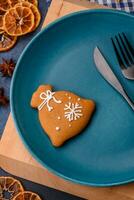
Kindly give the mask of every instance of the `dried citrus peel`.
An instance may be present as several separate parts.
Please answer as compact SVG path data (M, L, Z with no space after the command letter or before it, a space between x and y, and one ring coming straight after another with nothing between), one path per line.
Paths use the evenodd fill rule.
M39 197L40 196L32 192L26 191L24 192L22 192L17 195L12 199L15 200L41 200L41 198Z
M12 7L13 7L18 3L28 2L34 4L32 5L38 6L38 1L36 0L9 0L9 2L11 6Z
M4 195L4 191L5 192L9 193L10 197L10 199L12 199L18 194L21 192L25 191L24 190L20 182L17 180L11 177L0 177L0 186L1 190L2 190L0 194L1 194L0 198L3 199L5 199Z
M6 11L10 8L10 4L8 0L0 0L0 10Z
M6 12L0 9L0 34L4 31L3 22L3 18L5 13Z
M29 1L24 1L24 2L16 4L16 6L29 7L32 11L34 15L34 26L31 31L34 31L38 26L40 22L41 18L40 12L39 12L38 8L34 5L28 2Z
M7 33L12 36L19 36L24 35L30 32L34 26L34 15L31 10L30 8L26 7L18 6L13 7L15 8L10 8L6 13L3 18L4 28Z
M26 0L28 2L36 6L38 6L38 1L36 0ZM25 0L20 0L24 2Z
M0 34L0 52L9 50L10 49L14 46L17 40L17 37L15 36L10 36L6 33L4 32Z

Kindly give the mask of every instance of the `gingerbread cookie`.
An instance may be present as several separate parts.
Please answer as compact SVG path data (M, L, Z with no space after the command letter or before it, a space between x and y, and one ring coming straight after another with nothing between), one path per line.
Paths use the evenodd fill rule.
M65 141L77 135L85 128L89 121L95 108L95 104L94 101L90 100L84 99L68 91L62 91L52 92L52 86L50 85L41 85L34 93L31 100L31 106L34 108L38 109L40 123L45 132L49 137L53 145L57 147L62 145Z

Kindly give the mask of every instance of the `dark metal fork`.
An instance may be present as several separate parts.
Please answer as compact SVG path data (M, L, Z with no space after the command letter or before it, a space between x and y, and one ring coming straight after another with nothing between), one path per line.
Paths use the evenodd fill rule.
M122 72L125 78L129 79L134 80L134 49L128 40L125 34L124 33L120 33L113 38L111 38L114 49L120 66Z

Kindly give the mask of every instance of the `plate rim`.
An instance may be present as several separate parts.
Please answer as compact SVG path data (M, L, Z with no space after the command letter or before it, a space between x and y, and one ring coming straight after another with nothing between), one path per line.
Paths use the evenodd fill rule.
M13 96L14 90L14 83L16 79L18 69L22 59L24 55L30 47L33 42L40 37L40 35L44 34L44 32L46 32L51 28L57 24L67 19L75 16L80 15L87 13L87 14L98 13L110 13L114 14L123 15L127 16L131 18L134 18L134 16L127 12L118 10L110 9L93 9L91 10L85 10L79 11L72 13L69 14L55 20L49 24L35 35L24 49L21 54L17 62L13 75L10 88L10 102L11 114L13 118L14 124L18 134L20 137L24 145L33 158L35 158L37 162L38 162L44 167L52 173L64 179L65 180L70 181L74 183L83 185L87 186L104 187L120 185L132 182L134 181L134 176L133 174L133 178L129 178L121 181L112 181L108 183L103 183L105 182L100 183L87 181L82 181L78 179L69 177L62 173L52 168L45 163L41 160L27 143L24 138L22 132L21 134L21 129L18 124L19 124L17 119L16 116L15 109L15 105L13 102L14 94Z

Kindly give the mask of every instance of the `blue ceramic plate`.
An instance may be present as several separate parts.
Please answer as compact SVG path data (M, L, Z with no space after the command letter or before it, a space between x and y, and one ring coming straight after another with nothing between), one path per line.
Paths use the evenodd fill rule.
M11 107L14 120L19 133L23 141L28 149L37 160L44 166L54 173L66 179L82 184L98 186L105 186L121 184L134 180L134 113L124 100L101 76L97 71L93 59L93 50L97 44L106 57L114 71L134 100L134 81L125 80L120 71L116 57L111 44L110 38L119 32L125 32L129 38L132 44L134 44L134 17L128 14L119 11L105 10L94 10L72 14L53 23L35 37L23 52L18 62L13 78L11 90ZM97 108L91 123L80 135L68 141L65 145L60 148L54 148L51 144L48 138L42 129L39 122L37 110L33 110L30 106L30 101L32 94L40 84L46 84L46 83L54 86L56 90L68 90L86 98L91 98L95 100Z

